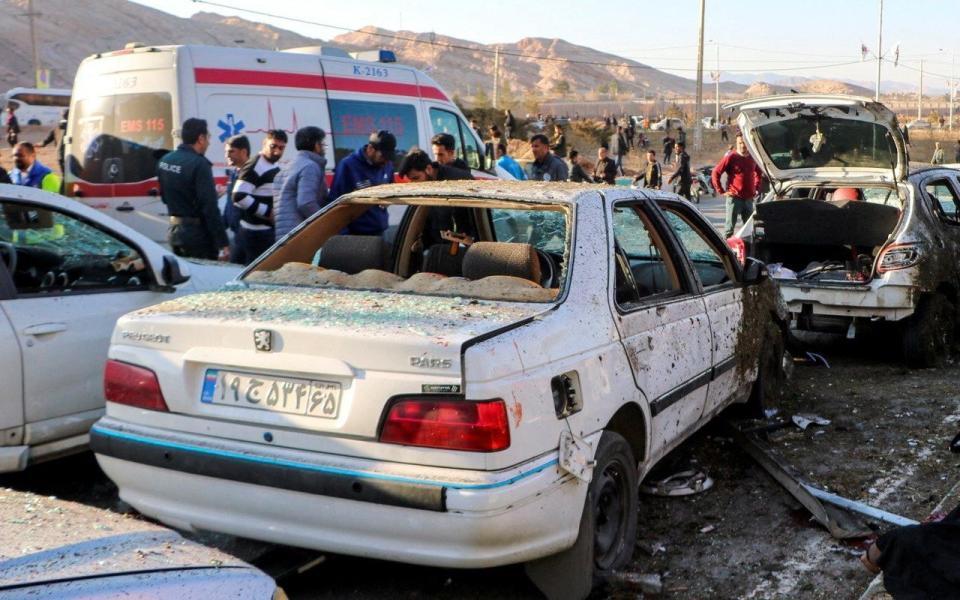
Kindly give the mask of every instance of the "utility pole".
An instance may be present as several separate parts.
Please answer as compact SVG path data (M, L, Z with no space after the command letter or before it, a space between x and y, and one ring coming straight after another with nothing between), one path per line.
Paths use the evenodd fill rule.
M922 119L922 110L923 88L923 61L921 58L920 63L919 85L918 92L918 107L917 120Z
M716 63L715 86L715 98L716 102L715 113L715 125L719 127L720 119L720 62L719 41L716 44Z
M879 102L880 98L881 73L882 59L882 38L883 16L883 0L879 0L879 17L878 38L876 55L877 57L877 74L875 96L875 101Z
M492 104L495 109L499 108L499 82L500 60L500 49L498 44L495 49L494 77L493 98Z
M698 39L697 64L696 99L695 119L694 142L694 149L698 151L702 150L702 112L703 90L703 57L704 35L705 0L700 0L699 26Z
M957 84L956 76L955 72L956 52L954 52L953 55L951 70L951 78L948 86L949 92L948 96L949 104L949 115L948 130L952 132L953 130L953 120L954 106Z
M32 51L32 62L34 82L34 87L39 87L39 83L38 79L40 70L40 65L38 48L37 44L34 17L41 15L33 10L33 0L27 0L27 13L22 13L16 16L25 16L29 18L29 26Z

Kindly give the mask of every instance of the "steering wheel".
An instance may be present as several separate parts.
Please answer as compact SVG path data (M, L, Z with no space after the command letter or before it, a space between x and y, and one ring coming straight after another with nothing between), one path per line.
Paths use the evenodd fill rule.
M553 258L547 253L537 249L536 252L540 266L541 277L539 282L542 287L547 288L551 288L555 277L558 273L558 268Z
M17 253L15 245L8 242L0 241L0 250L4 250L0 253L0 257L4 257L5 254L4 262L12 275L16 271L17 261Z

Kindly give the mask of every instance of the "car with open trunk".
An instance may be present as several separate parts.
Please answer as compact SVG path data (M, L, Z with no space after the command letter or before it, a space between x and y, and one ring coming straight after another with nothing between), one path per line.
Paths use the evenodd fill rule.
M949 357L954 342L960 281L960 215L956 212L960 195L960 171L944 168L926 168L908 172L909 156L894 114L885 106L866 98L845 96L791 95L753 99L726 107L740 112L738 121L750 151L771 182L771 191L757 203L754 214L729 242L739 254L766 262L777 281L796 329L841 333L849 337L882 335L886 344L891 338L908 364L919 367L937 365Z

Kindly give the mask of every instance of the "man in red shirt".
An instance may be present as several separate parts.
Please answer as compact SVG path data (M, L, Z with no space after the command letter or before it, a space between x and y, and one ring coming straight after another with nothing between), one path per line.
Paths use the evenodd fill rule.
M732 237L738 214L744 223L753 214L753 199L760 188L762 173L754 160L748 153L742 134L737 134L735 150L726 154L712 172L712 183L717 192L726 197L725 226L724 237ZM725 190L721 184L721 175L727 173L727 186Z

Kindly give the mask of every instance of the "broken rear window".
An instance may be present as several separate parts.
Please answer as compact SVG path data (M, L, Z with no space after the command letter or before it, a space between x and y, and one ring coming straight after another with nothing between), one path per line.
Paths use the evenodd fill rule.
M244 277L247 282L261 284L362 289L523 302L552 302L561 295L567 276L571 214L568 208L560 205L469 199L403 198L384 202L361 198L340 201L255 265ZM389 214L403 214L399 224L387 228Z
M886 127L872 122L824 117L800 117L795 119L776 121L755 127L761 145L778 169L823 168L850 168L859 167L892 169L897 163L897 152Z

